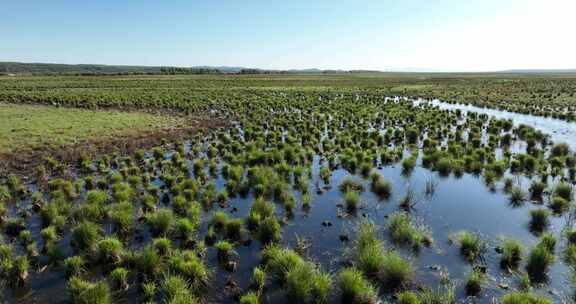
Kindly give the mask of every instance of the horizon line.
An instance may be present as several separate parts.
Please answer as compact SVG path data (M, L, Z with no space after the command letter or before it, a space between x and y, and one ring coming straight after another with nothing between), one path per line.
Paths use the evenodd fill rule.
M136 64L93 63L74 63L52 62L28 61L7 61L1 60L0 64L36 64L57 65L80 66L84 65L91 66L129 67L158 68L190 68L188 69L199 68L226 69L240 69L278 72L287 71L305 71L316 70L320 72L326 71L347 72L367 72L390 73L502 73L508 72L512 73L517 72L576 72L576 68L506 68L494 70L454 70L437 68L401 67L391 67L382 69L364 68L354 68L350 69L340 68L321 68L317 67L301 68L286 68L282 69L276 68L268 68L254 67L239 65L206 65L202 64L194 65L158 65Z

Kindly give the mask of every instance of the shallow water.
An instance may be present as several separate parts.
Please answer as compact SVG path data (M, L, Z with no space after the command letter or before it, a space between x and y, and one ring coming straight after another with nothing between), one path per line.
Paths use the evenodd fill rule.
M441 109L452 110L460 110L464 112L473 112L481 114L485 114L500 119L511 119L516 127L517 126L522 124L534 127L536 129L544 133L549 135L552 140L557 143L563 142L569 144L572 148L576 148L576 123L558 119L547 117L511 112L495 109L479 107L469 104L450 103L438 100L426 101L421 99L417 102L426 102Z
M307 259L320 263L323 269L335 273L341 268L348 244L340 240L340 235L347 235L354 241L354 228L364 220L371 220L381 228L380 236L387 241L387 246L396 248L406 257L412 260L417 269L415 280L415 285L435 287L438 283L440 274L438 266L447 271L455 282L457 295L461 302L492 303L493 297L498 297L510 291L497 287L500 282L515 288L519 278L499 268L500 255L494 251L501 237L514 237L525 245L524 257L538 240L538 236L530 232L528 225L530 209L545 207L538 203L527 202L518 207L510 206L508 196L502 191L503 183L497 183L495 192L488 189L481 177L469 174L458 177L453 176L443 177L418 165L409 176L403 175L401 165L384 166L377 169L392 185L393 195L384 201L369 191L369 180L358 175L352 175L344 169L333 170L329 189L322 193L317 193L315 185L325 186L318 175L321 157L315 155L312 167L313 174L309 185L312 201L310 210L306 211L301 208L300 192L294 192L298 202L294 216L286 219L283 227L281 244L294 248L299 239L308 239ZM388 241L386 226L388 215L400 210L398 202L408 189L412 190L420 201L411 212L412 217L430 229L435 243L429 248L423 248L418 252L395 246ZM262 246L258 241L253 241L248 245L240 245L236 248L238 265L237 271L231 274L218 266L215 249L209 248L206 262L214 272L208 295L209 302L236 303L224 289L229 278L234 280L242 290L248 287L253 268L259 265ZM463 230L479 233L489 246L484 260L489 278L479 298L472 300L465 298L464 289L466 275L473 268L460 255L458 245L451 242L451 236ZM436 100L429 103L442 109L482 113L502 119L512 119L515 125L526 124L550 135L552 140L576 146L576 124L554 119L481 108L465 105L449 104ZM66 281L61 269L49 268L43 273L32 272L28 285L9 299L23 303L66 303L69 299L66 289ZM537 292L553 297L556 302L560 302L563 295L571 294L570 271L560 258L564 243L561 237L562 230L565 226L565 217L553 216L549 230L557 237L556 260L549 273L550 284L537 288ZM361 195L362 207L354 214L348 214L339 205L343 200L343 195L338 188L343 179L350 176L361 182L366 190ZM225 210L234 218L248 216L253 196L243 197L231 197ZM288 303L283 290L272 284L263 296L263 303ZM429 198L424 195L425 184L430 178L437 182L435 194ZM29 229L37 236L41 228L37 214L29 219ZM216 206L204 215L203 232L212 213L221 208ZM214 181L218 191L225 187L225 180L219 175ZM527 177L514 177L526 190L530 181ZM278 204L276 210L279 217L285 216L282 206ZM128 296L128 303L137 303L140 299L136 296ZM60 242L69 248L69 238L65 238ZM136 294L136 286L129 289L129 295ZM321 224L327 220L332 226L325 227ZM154 183L162 187L162 182L157 178ZM149 238L148 230L144 227L144 234ZM524 270L524 260L519 269ZM550 185L558 181L550 180Z
M355 214L348 214L337 205L344 199L337 186L349 173L344 169L334 170L331 180L332 188L322 194L312 191L312 207L308 212L298 208L294 215L283 228L282 244L295 248L298 238L309 240L307 258L321 264L324 270L336 273L341 266L348 244L340 242L340 235L348 235L353 241L356 226L367 219L379 225L382 239L388 240L386 228L387 215L400 210L398 202L409 187L422 199L411 214L432 231L434 243L430 248L423 248L418 252L396 246L387 241L387 246L401 251L403 255L413 261L417 270L414 283L421 286L434 286L438 284L440 273L438 266L449 273L456 286L457 296L462 300L466 297L464 293L465 278L473 267L460 256L458 244L451 244L450 236L463 230L479 233L489 246L485 256L488 278L480 297L475 299L474 303L492 303L492 297L499 297L509 291L497 287L501 283L515 288L519 280L513 275L499 268L500 255L494 251L501 237L512 237L521 241L525 246L525 253L538 242L538 237L530 232L528 227L529 211L542 205L528 202L518 207L510 206L508 196L500 189L504 186L500 184L495 192L489 191L480 177L466 174L459 178L453 176L441 177L425 168L417 167L409 177L403 175L401 165L383 167L377 170L393 184L393 195L388 199L382 200L370 191L364 191L361 196L362 206ZM230 274L241 288L248 288L252 269L260 264L261 244L255 241L249 247L238 247L240 265L237 272L232 274L219 270L217 285L223 288L227 278ZM536 290L544 294L553 292L558 302L563 294L570 294L569 268L558 258L550 271L550 283ZM240 210L232 215L236 217L247 216L251 199L237 198L232 200L229 209L236 207ZM268 291L264 296L264 303L289 303L282 290L277 288ZM565 224L563 216L556 216L550 219L552 224L549 230L560 240L561 231ZM436 193L432 197L424 199L425 182L431 178L437 181ZM234 303L231 299L223 297L218 287L211 296L219 302ZM369 189L369 180L357 175L353 177ZM322 183L316 175L310 184ZM328 220L333 226L325 227L321 224ZM521 179L526 187L529 180ZM216 266L214 255L211 259ZM314 167L319 168L316 161Z

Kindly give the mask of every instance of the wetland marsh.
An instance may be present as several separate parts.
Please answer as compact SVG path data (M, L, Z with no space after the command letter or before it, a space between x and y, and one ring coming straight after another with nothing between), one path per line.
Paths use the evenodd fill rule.
M413 87L414 83L445 80L416 80L330 76L295 76L243 77L214 76L206 77L129 77L125 79L57 77L12 79L2 82L4 101L13 104L53 104L97 110L101 108L174 111L182 114L163 121L163 127L175 120L180 128L196 115L221 121L175 139L159 138L155 144L129 152L109 147L108 153L81 155L75 162L64 161L59 154L37 154L42 160L26 174L7 173L0 187L0 211L3 235L0 247L0 272L6 301L25 303L334 303L494 303L572 303L574 296L576 249L574 186L576 179L575 124L564 116L558 119L493 109L420 99L408 89L430 90L431 86ZM507 109L518 109L523 105L512 98ZM540 87L539 79L516 79ZM570 87L574 83L559 79L557 87ZM470 104L481 104L470 95Z

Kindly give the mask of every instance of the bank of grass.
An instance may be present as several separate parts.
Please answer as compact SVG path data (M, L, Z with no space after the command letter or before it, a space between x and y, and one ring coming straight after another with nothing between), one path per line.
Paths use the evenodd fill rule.
M0 103L0 154L7 153L22 149L41 149L47 146L52 147L75 144L93 138L110 137L132 135L142 132L171 128L186 127L186 119L182 117L165 115L158 115L140 112L100 111L44 106L5 104Z

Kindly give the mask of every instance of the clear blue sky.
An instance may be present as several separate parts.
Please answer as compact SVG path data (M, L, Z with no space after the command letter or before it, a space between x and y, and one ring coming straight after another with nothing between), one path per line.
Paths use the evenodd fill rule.
M576 0L547 0L542 1L524 0L417 0L342 0L242 1L238 0L186 1L128 1L110 0L88 1L28 0L0 0L0 61L192 66L197 65L222 65L280 69L295 68L370 69L395 69L410 68L469 71L520 68L576 68Z

